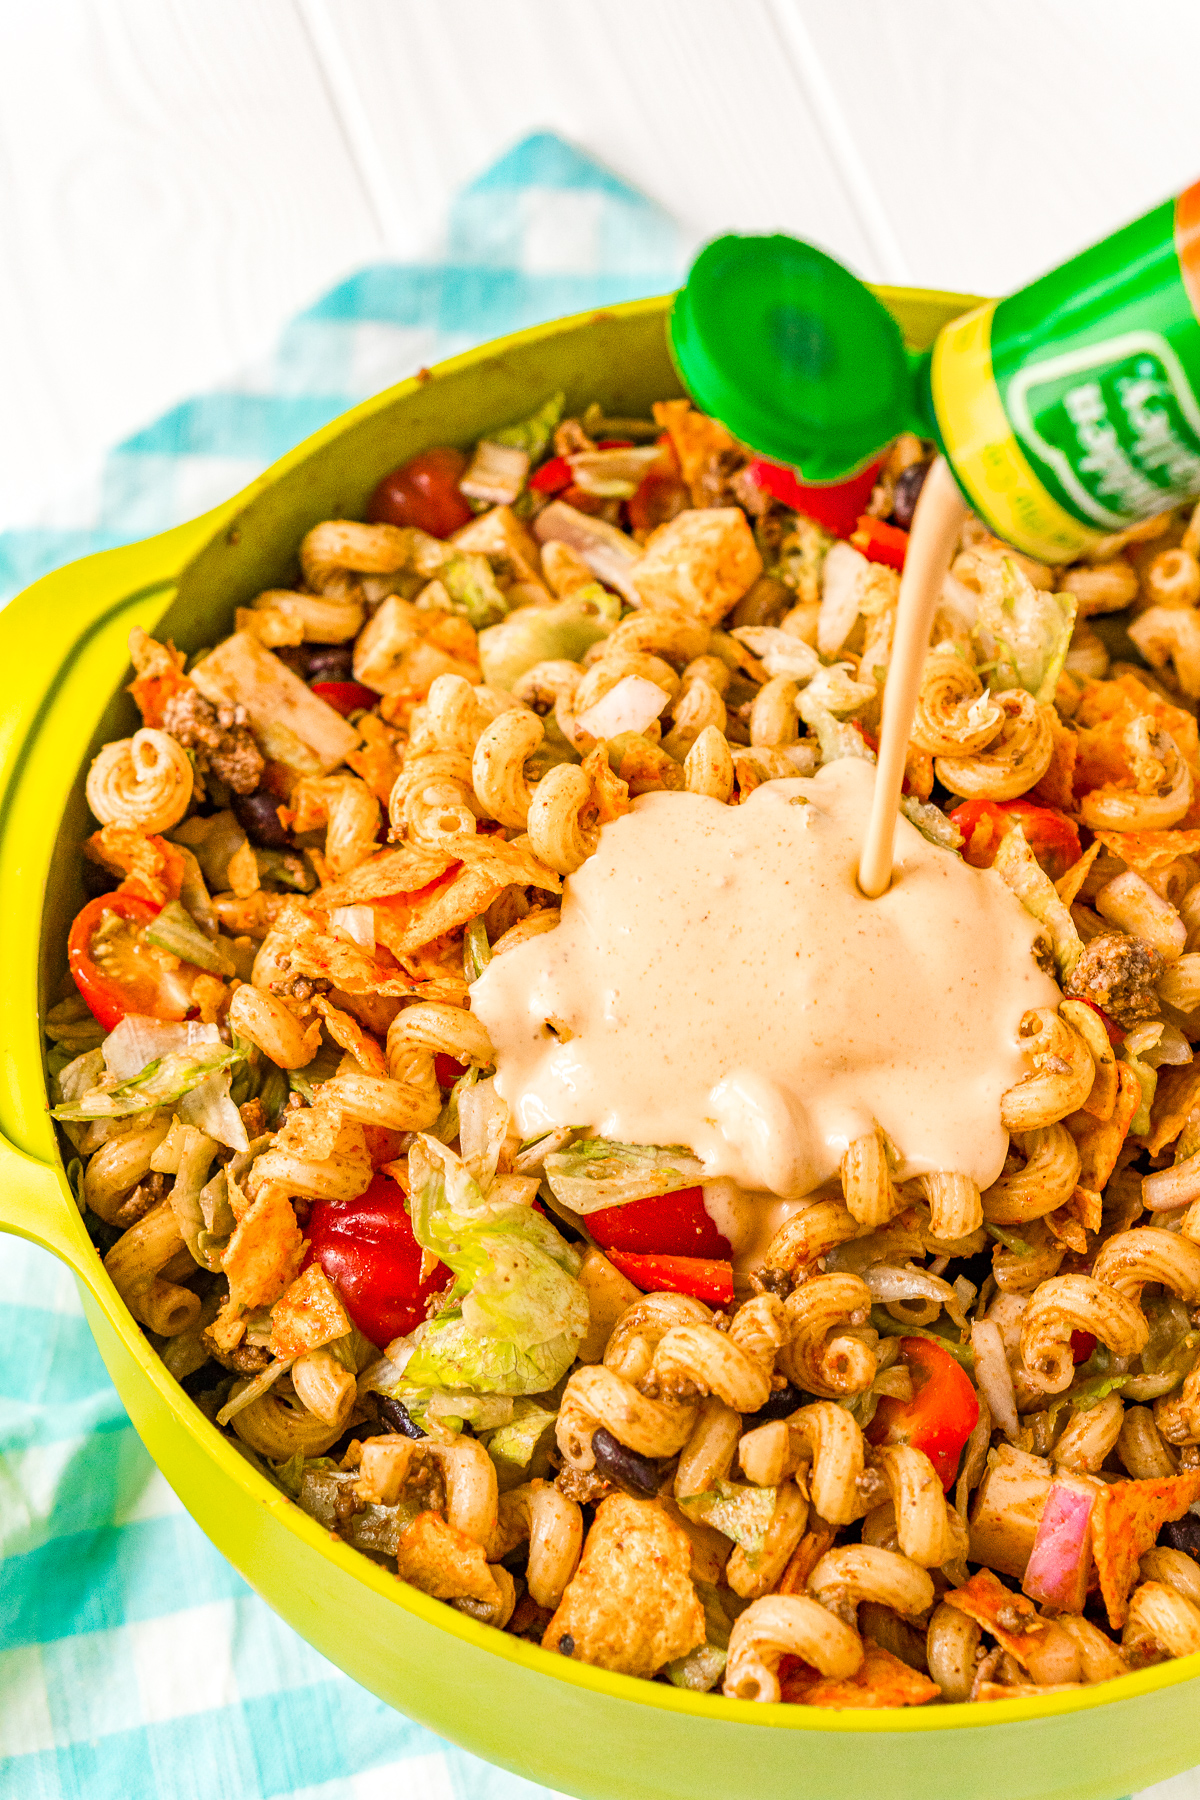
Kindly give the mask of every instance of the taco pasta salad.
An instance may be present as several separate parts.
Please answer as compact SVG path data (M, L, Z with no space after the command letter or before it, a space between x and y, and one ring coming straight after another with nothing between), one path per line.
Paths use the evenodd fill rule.
M942 595L910 743L893 891L864 901L851 860L868 804L907 535L933 446L901 437L860 514L831 497L810 518L776 499L762 464L684 399L658 403L651 419L566 416L558 396L473 447L425 449L379 483L366 520L325 519L304 536L289 581L231 612L228 637L190 657L136 629L129 640L139 727L91 763L83 906L69 933L69 975L46 1020L55 1109L84 1221L116 1286L163 1362L213 1424L304 1511L400 1579L494 1627L600 1667L738 1698L835 1708L985 1701L1093 1683L1200 1649L1200 569L1200 514L1165 513L1069 569L1037 565L969 519Z

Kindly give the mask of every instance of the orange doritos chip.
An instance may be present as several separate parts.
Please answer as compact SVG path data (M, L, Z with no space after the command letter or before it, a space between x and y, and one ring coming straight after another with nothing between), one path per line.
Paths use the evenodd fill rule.
M1132 774L1124 744L1124 727L1140 716L1150 716L1157 728L1169 732L1196 783L1196 795L1183 823L1184 827L1200 824L1200 735L1195 718L1130 675L1091 682L1085 686L1073 719L1082 728L1077 737L1078 758L1073 781L1076 798L1111 783L1119 788L1131 785Z
M1071 1200L1059 1208L1044 1215L1046 1225L1056 1240L1081 1256L1086 1255L1087 1241L1084 1226L1074 1210L1074 1195Z
M1052 753L1050 763L1045 773L1026 796L1029 800L1070 812L1075 808L1073 781L1078 752L1077 734L1066 727L1052 708L1047 708L1044 715L1049 722L1052 738Z
M1096 841L1064 874L1055 884L1058 895L1068 907L1074 903L1101 849L1101 845Z
M1200 1496L1200 1469L1166 1479L1132 1480L1113 1483L1101 1489L1093 1510L1093 1554L1110 1625L1115 1628L1123 1626L1128 1608L1128 1597L1137 1580L1139 1559L1153 1546L1164 1523L1179 1519Z
M991 1634L1023 1667L1027 1667L1028 1652L1035 1644L1046 1625L1027 1596L1007 1589L991 1570L981 1569L962 1586L945 1594L944 1601L972 1618Z
M459 860L458 853L448 847L454 841L448 838L443 846L407 843L380 851L343 878L321 889L315 899L322 907L332 908L365 903L398 895L411 896L419 893L444 876Z
M331 1037L339 1047L353 1056L363 1069L373 1076L386 1076L387 1069L383 1051L377 1041L364 1030L359 1020L334 1005L326 996L318 994L313 997L314 1008L319 1012Z
M1145 1142L1146 1148L1154 1157L1178 1138L1192 1110L1200 1101L1200 1061L1182 1066L1160 1068L1151 1117L1151 1131Z
M940 1698L941 1689L925 1675L913 1669L871 1639L864 1641L864 1656L862 1664L854 1676L842 1681L825 1680L818 1671L796 1659L796 1665L781 1681L781 1697L785 1702L829 1709L877 1709L921 1705Z
M363 779L385 808L388 803L391 791L402 765L397 733L372 714L367 714L358 721L364 745L348 752L346 759L348 766Z
M350 1332L350 1322L333 1287L319 1264L313 1264L291 1283L272 1309L269 1348L274 1357L295 1357L326 1344Z
M126 892L160 906L179 898L185 874L185 860L179 849L160 836L148 835L131 826L108 824L86 841L84 850L89 859L110 871L124 876L117 891Z
M1101 831L1096 834L1098 842L1142 876L1147 877L1160 870L1180 856L1200 856L1200 830L1173 829L1136 832Z
M1117 1095L1110 1118L1102 1120L1082 1110L1072 1114L1063 1121L1072 1135L1081 1158L1081 1169L1078 1179L1081 1188L1098 1192L1103 1190L1115 1169L1119 1154L1142 1101L1141 1085L1131 1067L1123 1062L1116 1065Z
M693 503L697 497L697 490L706 465L713 453L734 448L734 440L727 429L718 421L694 409L686 398L655 403L653 410L656 423L667 433L678 460L683 478L693 490Z

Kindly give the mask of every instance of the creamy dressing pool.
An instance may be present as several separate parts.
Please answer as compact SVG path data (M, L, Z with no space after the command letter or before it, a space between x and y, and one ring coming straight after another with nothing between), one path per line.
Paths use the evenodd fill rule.
M560 925L493 959L470 993L497 1052L497 1089L510 1105L523 1138L567 1124L626 1142L689 1144L704 1162L706 1181L728 1178L740 1188L796 1199L836 1174L847 1145L879 1124L900 1153L902 1178L937 1169L965 1173L986 1188L1002 1169L1008 1139L999 1121L1000 1095L1027 1072L1017 1032L1027 1008L1058 1005L1060 992L1032 959L1037 926L999 877L931 844L902 816L897 820L893 885L877 899L864 898L855 879L875 781L871 764L846 758L815 776L764 783L739 807L684 793L648 793L602 832L598 850L566 884Z

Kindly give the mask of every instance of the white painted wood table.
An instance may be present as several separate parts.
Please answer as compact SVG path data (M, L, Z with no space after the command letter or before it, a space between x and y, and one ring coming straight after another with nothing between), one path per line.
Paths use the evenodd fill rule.
M698 242L722 228L785 229L816 239L869 277L994 293L1012 287L1200 174L1194 98L1200 16L1193 0L986 0L123 0L0 0L0 527L20 523L113 443L175 402L262 355L289 316L358 264L433 251L451 193L529 130L551 128L574 140L675 212Z

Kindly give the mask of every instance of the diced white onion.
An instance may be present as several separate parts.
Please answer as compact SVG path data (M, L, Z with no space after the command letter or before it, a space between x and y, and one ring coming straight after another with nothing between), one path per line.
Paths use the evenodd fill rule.
M596 497L626 499L632 497L651 466L658 460L660 453L657 444L642 448L629 446L577 453L567 458L576 486Z
M750 626L735 628L730 634L762 662L772 677L787 676L800 681L808 681L818 674L822 666L817 652L803 640L777 627Z
M359 904L334 908L329 915L332 926L370 954L374 954L376 942L374 912L370 905Z
M838 540L830 548L823 563L821 608L818 620L817 647L822 656L833 656L838 652L849 635L858 615L861 586L870 566L867 559L850 544Z
M663 710L670 698L668 693L644 677L629 675L620 680L610 691L577 717L577 725L592 737L608 739L625 732L642 732Z

